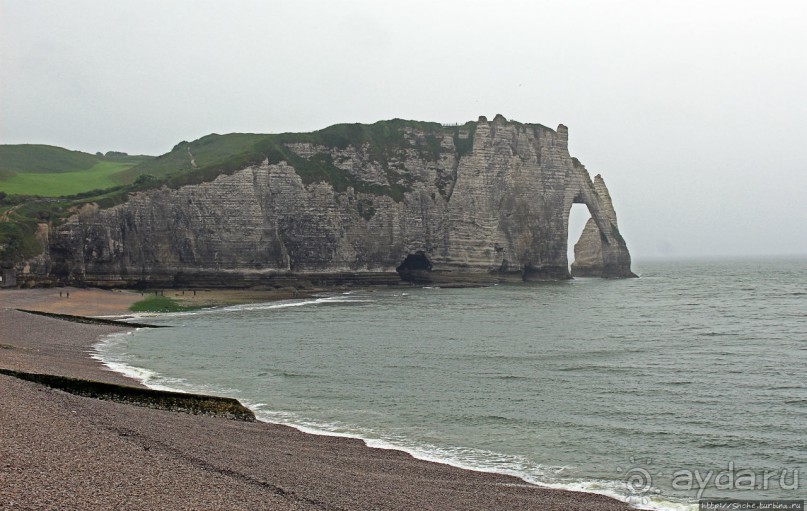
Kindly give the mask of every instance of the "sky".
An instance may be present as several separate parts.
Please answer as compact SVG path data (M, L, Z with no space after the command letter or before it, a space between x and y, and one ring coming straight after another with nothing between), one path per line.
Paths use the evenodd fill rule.
M167 152L180 140L193 140L210 133L249 132L266 133L312 131L334 124L399 118L451 123L501 115L521 122L570 127L570 152L585 164L592 176L602 174L613 198L621 229L635 260L677 257L698 258L807 254L807 3L800 0L743 1L539 0L381 2L377 1L125 0L0 0L0 143L44 143L90 152L112 150L155 155ZM587 213L574 207L572 231L578 230Z

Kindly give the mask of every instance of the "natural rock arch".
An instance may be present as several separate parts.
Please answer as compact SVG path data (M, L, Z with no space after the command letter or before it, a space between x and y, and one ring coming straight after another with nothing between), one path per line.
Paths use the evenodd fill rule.
M47 233L42 257L27 262L30 277L88 285L124 286L145 283L154 286L170 286L182 281L207 286L287 286L295 279L320 282L394 283L404 276L411 280L463 284L524 280L560 280L583 274L607 277L631 277L629 252L619 232L608 192L599 175L592 181L584 166L568 153L568 129L560 124L555 131L543 125L512 122L498 114L491 122L483 117L460 128L396 120L355 128L364 134L381 131L395 136L333 143L333 137L320 137L318 143L284 142L283 151L198 184L149 189L131 194L125 202L112 207L88 206ZM592 217L576 247L577 257L570 274L568 262L568 215L573 203L585 203ZM213 145L227 136L206 140Z
M601 175L597 175L591 183L591 194L580 194L573 203L585 203L591 215L579 239L574 248L574 260L571 266L571 276L576 277L595 277L616 278L633 277L637 276L630 270L631 260L624 240L619 231L615 212L609 192Z

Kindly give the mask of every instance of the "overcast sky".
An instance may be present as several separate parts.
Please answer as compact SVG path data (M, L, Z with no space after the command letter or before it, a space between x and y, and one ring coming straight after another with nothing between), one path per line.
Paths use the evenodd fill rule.
M181 140L192 140L209 133L311 131L337 123L400 118L457 123L500 113L509 119L570 128L570 151L594 174L602 173L612 193L621 229L635 258L783 254L807 254L807 5L802 1L542 1L244 1L0 0L0 143L47 143L90 152L114 150L160 155Z

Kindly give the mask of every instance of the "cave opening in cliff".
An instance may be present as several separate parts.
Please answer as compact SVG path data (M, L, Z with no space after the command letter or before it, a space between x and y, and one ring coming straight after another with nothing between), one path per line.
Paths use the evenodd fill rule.
M574 203L571 208L569 215L568 228L567 251L567 261L570 266L574 260L574 246L580 238L586 224L591 217L591 215L586 204L580 203Z
M408 254L396 270L402 280L415 282L423 280L426 273L431 272L432 268L432 263L423 251L419 251L413 254Z
M409 254L404 260L395 270L398 272L410 270L431 271L433 265L423 251L420 251L414 254Z

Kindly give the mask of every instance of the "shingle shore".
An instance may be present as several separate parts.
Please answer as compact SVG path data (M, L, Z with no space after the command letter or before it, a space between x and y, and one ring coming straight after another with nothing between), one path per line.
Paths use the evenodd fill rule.
M250 423L157 410L78 396L0 374L0 509L357 509L469 510L473 509L598 510L628 510L628 505L597 495L543 489L509 476L470 471L416 459L400 451L367 448L360 440L307 434L288 427L264 423ZM117 327L72 323L0 308L0 367L132 385L140 384L110 371L88 355L99 336L123 330Z

